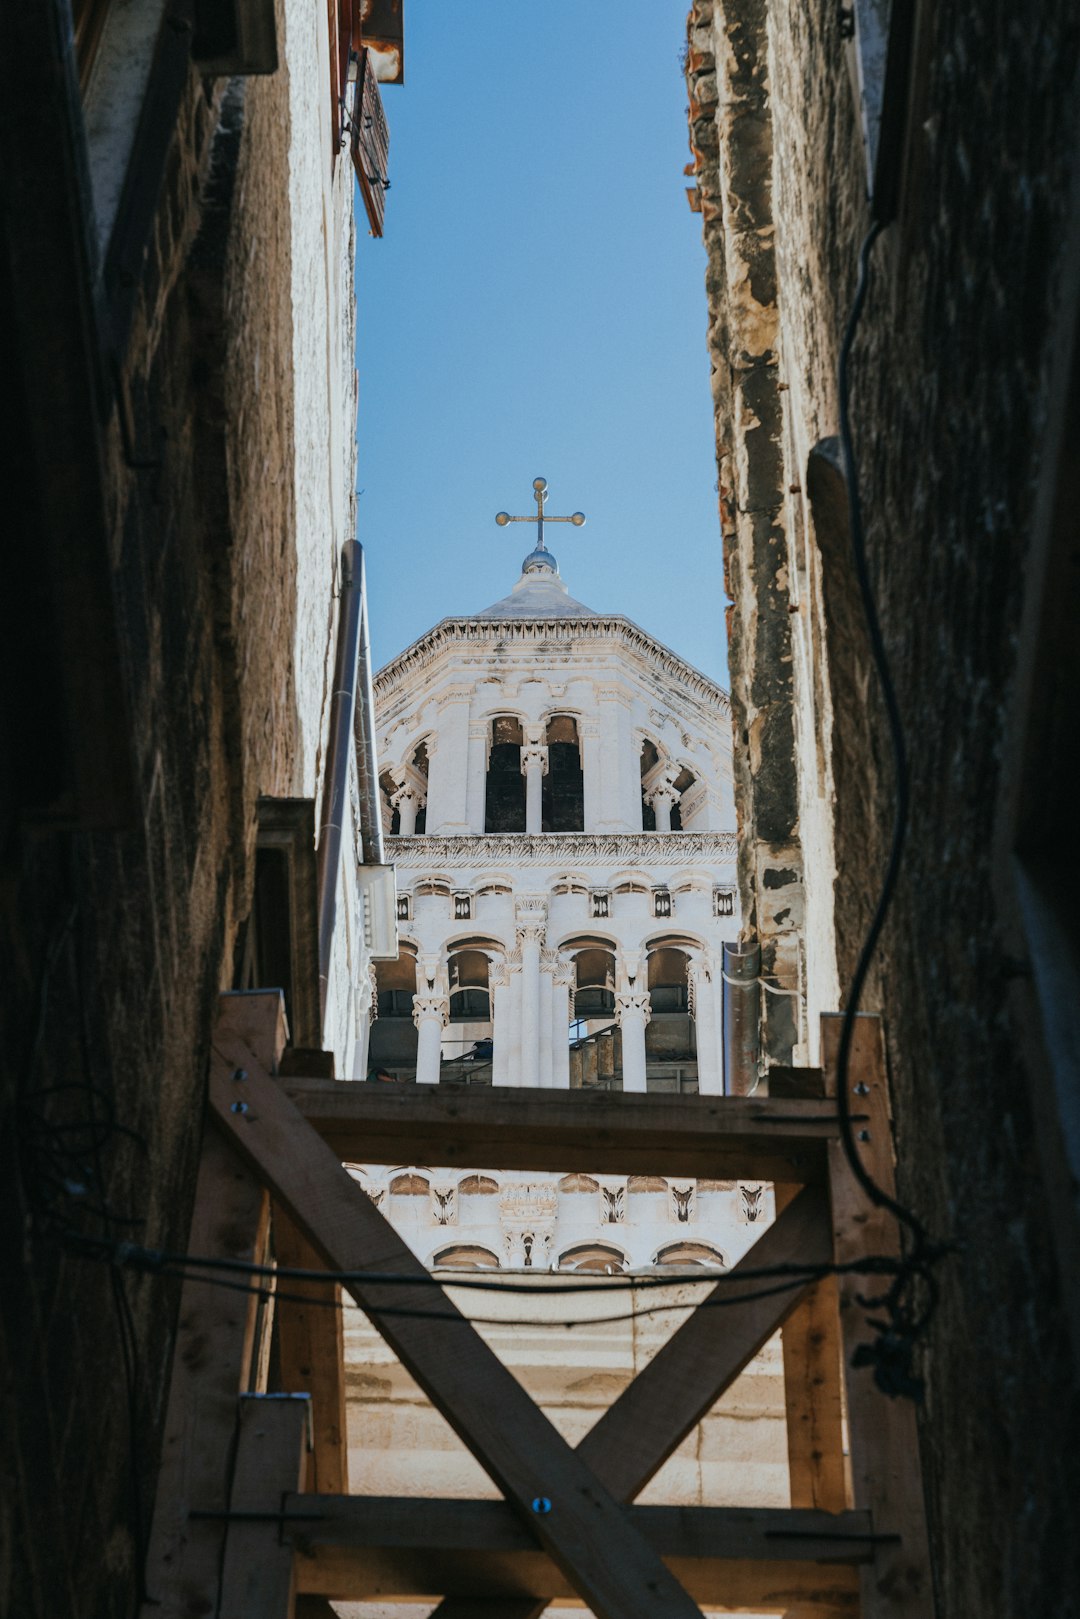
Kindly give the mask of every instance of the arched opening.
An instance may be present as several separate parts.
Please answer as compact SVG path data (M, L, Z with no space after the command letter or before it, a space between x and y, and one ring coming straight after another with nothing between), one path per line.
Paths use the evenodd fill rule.
M423 801L417 810L414 832L418 834L426 832L426 798L429 769L428 749L426 741L422 741L414 751L411 762L412 769L422 779L423 787Z
M543 782L542 797L542 830L554 832L581 831L584 827L583 778L577 723L572 716L555 716L548 721L546 735L548 751L548 770Z
M689 956L686 950L674 945L660 945L650 951L648 958L648 983L651 1015L645 1033L648 1090L691 1093L697 1090L697 1060L695 1028L689 1005Z
M615 955L606 944L598 942L575 949L565 945L563 950L574 955L575 977L573 1017L569 1027L570 1088L614 1088L621 1068L621 1036L615 1021Z
M382 771L378 779L383 800L384 820L390 835L399 835L402 830L402 812L399 794L407 789L415 806L415 817L411 830L415 835L426 831L426 804L429 763L427 742L423 739L413 750L405 765L395 773L388 770Z
M414 952L403 947L395 961L375 963L377 994L377 1016L370 1031L368 1078L415 1079L418 1035L412 1017L414 996L416 991L416 965Z
M683 810L683 800L685 796L695 783L696 778L687 767L683 767L675 778L673 785L680 797L672 806L670 814L670 830L680 830L684 829Z
M471 1271L499 1270L499 1258L491 1251L481 1245L457 1244L438 1251L434 1256L432 1262L432 1269L449 1269Z
M575 1245L561 1255L558 1264L558 1270L611 1275L623 1273L629 1268L626 1256L619 1250L604 1244L592 1242Z
M525 830L526 785L521 770L522 727L518 719L507 715L493 719L485 792L485 833L521 832Z
M653 1261L656 1265L679 1267L693 1267L724 1268L725 1260L721 1253L705 1244L689 1242L676 1242L664 1246L657 1253Z
M466 947L452 951L448 963L449 988L449 1023L443 1034L441 1081L455 1083L491 1083L493 1022L491 1014L488 955L481 949Z
M647 799L646 779L660 762L660 754L655 744L647 737L643 742L640 760L640 773L642 781L642 796L641 800L642 830L655 832L656 826L655 810Z

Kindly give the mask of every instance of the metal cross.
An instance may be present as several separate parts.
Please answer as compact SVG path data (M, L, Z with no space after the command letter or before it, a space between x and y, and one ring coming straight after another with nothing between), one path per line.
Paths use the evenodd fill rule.
M503 511L496 514L495 522L500 526L518 522L537 522L537 540L536 549L540 551L546 550L544 535L544 523L567 522L579 527L585 525L586 517L582 512L576 512L570 516L550 516L545 513L547 482L543 477L538 477L533 480L534 497L536 501L537 511L535 515L513 516Z

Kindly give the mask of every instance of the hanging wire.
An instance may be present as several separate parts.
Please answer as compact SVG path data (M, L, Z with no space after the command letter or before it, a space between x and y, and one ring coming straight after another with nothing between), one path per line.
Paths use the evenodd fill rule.
M863 1307L885 1310L884 1320L870 1321L878 1336L856 1351L855 1364L872 1366L876 1383L886 1394L922 1399L923 1382L914 1369L914 1346L927 1329L938 1302L939 1290L933 1268L950 1249L933 1241L917 1216L877 1183L862 1162L855 1140L848 1081L855 1023L868 975L896 890L910 815L910 776L904 730L870 576L850 410L852 355L870 284L871 254L884 225L877 220L866 234L859 253L857 285L842 342L838 368L839 425L847 490L852 557L873 661L883 701L894 768L893 822L888 859L871 920L861 947L846 999L837 1054L837 1102L840 1138L845 1157L859 1186L875 1205L891 1213L908 1237L910 1248L898 1266L891 1286L881 1296L858 1299Z

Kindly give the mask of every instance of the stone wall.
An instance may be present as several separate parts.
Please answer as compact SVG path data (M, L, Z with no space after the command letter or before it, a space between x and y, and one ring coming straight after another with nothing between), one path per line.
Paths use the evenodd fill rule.
M1067 1524L1077 1492L1076 1369L1069 1356L1047 1206L1039 1181L1022 1031L1007 1010L1016 939L992 845L1045 399L1045 379L1059 313L1056 285L1075 150L1076 11L1052 0L1024 18L1001 3L960 11L922 6L902 215L874 251L874 278L857 345L853 399L857 455L873 575L912 759L914 810L899 892L865 1006L886 1016L901 1191L936 1234L959 1244L942 1268L942 1302L923 1356L928 1390L921 1426L940 1614L1076 1612L1076 1546ZM772 156L757 223L773 245L778 332L771 358L779 398L767 398L771 482L751 498L728 469L750 461L761 429L731 408L728 379L720 376L720 479L739 509L724 516L734 608L732 696L745 712L765 655L778 693L790 693L793 740L775 739L785 796L796 792L805 885L810 1025L848 981L883 870L893 807L892 769L853 588L837 435L836 361L868 213L853 103L835 12L782 0L697 0L691 13L689 68L707 247L710 333L717 367L747 311L732 264L743 231L726 180L746 131L725 108L723 82L744 65L743 41L752 34ZM742 830L761 847L773 836L762 802L768 774L752 751L736 775ZM762 567L756 511L775 513L777 565ZM793 634L764 646L764 628L784 615Z
M336 620L335 563L352 517L351 174L344 159L331 177L328 95L318 98L325 43L309 15L279 6L281 69L269 78L207 83L191 71L181 99L121 370L127 427L110 391L101 429L111 574L135 785L132 822L117 830L81 831L28 822L12 827L2 850L4 1042L4 1324L0 1340L0 1427L5 1435L5 1473L0 1498L0 1611L27 1618L126 1619L137 1605L138 1546L149 1525L177 1296L173 1282L112 1269L30 1232L30 1213L59 1229L79 1225L174 1251L186 1247L215 996L233 984L239 930L250 909L258 795L316 797ZM315 181L301 228L294 217L288 169L301 149L314 153ZM304 453L298 454L296 367L320 353L318 411L305 394ZM84 1142L85 1175L55 1160L59 1140ZM98 1198L106 1194L112 1219L80 1221L78 1205ZM54 1126L97 1119L83 1135L56 1137ZM126 1313L131 1322L130 1371L124 1375Z

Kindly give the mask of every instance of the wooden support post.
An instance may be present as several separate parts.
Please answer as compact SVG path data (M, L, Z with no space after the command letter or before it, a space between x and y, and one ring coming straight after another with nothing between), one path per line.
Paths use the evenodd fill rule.
M237 1515L227 1523L219 1613L226 1619L293 1619L295 1580L293 1547L275 1514L280 1514L288 1497L296 1490L307 1468L310 1403L305 1396L255 1396L242 1397L239 1411L230 1512Z
M699 1611L653 1549L415 1257L412 1252L240 1040L224 1036L215 1042L216 1061L211 1070L210 1104L217 1123L287 1211L331 1270L358 1273L386 1272L418 1279L410 1286L360 1279L348 1281L348 1291L510 1502L570 1584L600 1619L636 1619L645 1611L656 1619L697 1619ZM228 1073L238 1067L249 1071L249 1108L243 1113L233 1112Z
M809 1287L782 1327L782 1343L791 1506L839 1512L848 1504L843 1445L840 1335L836 1278L827 1277ZM797 1188L779 1185L775 1189L778 1216L798 1193Z
M280 1384L283 1391L311 1393L313 1440L310 1456L308 1489L337 1495L348 1493L348 1465L345 1397L343 1324L340 1287L328 1288L326 1284L289 1280L278 1289L287 1297L277 1301ZM319 1257L283 1209L273 1208L273 1245L278 1266L299 1269L320 1268ZM334 1299L336 1307L328 1306L327 1299Z
M873 1279L852 1275L839 1278L840 1321L845 1364L853 1505L871 1512L875 1534L900 1537L877 1545L874 1562L861 1572L861 1619L933 1619L934 1603L926 1528L915 1408L909 1400L887 1397L876 1388L870 1368L851 1370L855 1349L871 1335L856 1295L873 1289ZM896 1189L883 1035L880 1017L861 1013L856 1020L847 1083L852 1112L867 1116L857 1127L862 1162L877 1184L892 1197ZM871 1203L854 1178L839 1140L829 1146L835 1256L838 1265L874 1254L897 1254L900 1250L896 1220ZM835 1094L837 1056L842 1019L839 1013L822 1017L822 1053L828 1088Z
M189 1519L191 1509L222 1510L228 1506L228 1461L235 1433L237 1399L247 1383L257 1308L256 1296L225 1290L198 1279L183 1283L155 1507L147 1561L145 1619L186 1619L201 1603L204 1613L216 1612L224 1529L221 1521ZM268 1221L268 1197L263 1187L215 1129L208 1127L204 1137L188 1252L255 1263L264 1256ZM257 995L226 995L219 1002L219 1030L240 1031L262 1062L272 1068L284 1047L286 1033L280 991ZM244 1085L226 1069L220 1077L232 1100Z

